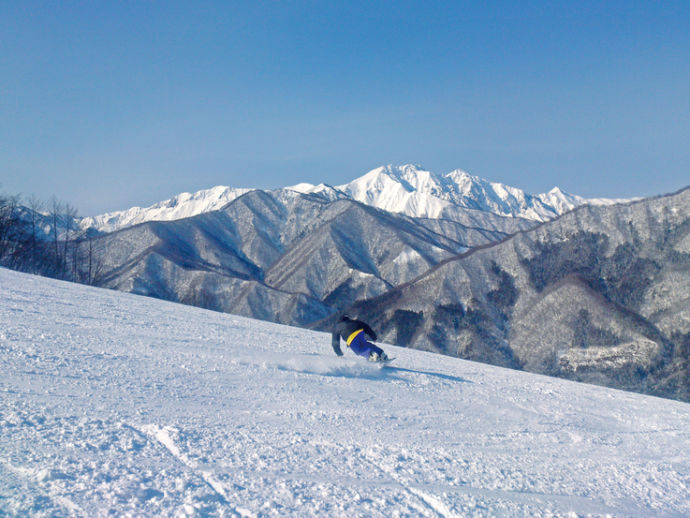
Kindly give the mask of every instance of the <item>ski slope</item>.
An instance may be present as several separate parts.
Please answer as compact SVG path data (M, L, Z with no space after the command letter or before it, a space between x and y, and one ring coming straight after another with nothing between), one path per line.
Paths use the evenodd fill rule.
M352 357L335 358L327 335L119 293L0 270L0 515L19 516L430 516L642 516L674 517L690 516L690 405L492 367L422 352L383 346L397 360L386 369Z

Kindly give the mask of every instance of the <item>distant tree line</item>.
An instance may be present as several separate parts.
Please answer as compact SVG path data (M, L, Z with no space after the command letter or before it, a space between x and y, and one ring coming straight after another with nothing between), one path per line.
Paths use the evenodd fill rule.
M32 195L23 206L20 196L0 193L0 265L14 270L86 284L97 284L102 267L101 262L96 259L93 236L81 231L76 224L77 210L68 203L60 201L54 197L46 204Z

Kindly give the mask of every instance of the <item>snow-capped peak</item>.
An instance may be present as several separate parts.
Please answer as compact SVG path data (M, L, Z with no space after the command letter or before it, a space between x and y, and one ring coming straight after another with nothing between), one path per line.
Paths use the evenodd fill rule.
M113 212L91 217L83 218L80 222L81 229L96 228L101 231L109 232L148 221L160 221L180 219L215 210L219 210L232 200L253 189L241 188L234 188L223 186L217 186L212 188L190 193L185 192L145 208L135 207L122 211Z
M444 175L439 175L417 164L394 165L390 164L378 167L348 183L334 187L324 184L299 183L284 189L305 194L317 194L331 200L347 197L368 205L392 212L401 213L414 217L426 217L431 218L450 217L468 209L483 211L507 217L516 217L539 221L545 221L585 203L610 204L624 200L589 200L563 192L557 186L546 194L531 195L518 188L486 180L460 169L456 169ZM130 209L82 219L80 225L83 229L92 228L107 232L148 221L180 219L219 209L251 189L218 186L194 193L184 193L146 208L134 207Z
M305 194L309 193L318 192L327 187L325 184L314 185L306 182L302 182L292 186L288 186L287 189L295 191L301 193Z
M455 169L445 175L445 179L446 178L458 184L480 181L480 178L469 174L467 171L460 169Z
M519 217L539 221L546 221L585 202L584 199L563 193L559 190L548 195L530 195L520 189L480 178L460 169L453 170L445 175L440 176L418 165L407 164L400 166L388 165L377 168L355 180L338 188L356 200L382 209L419 217L441 217L445 214L462 209L473 209L485 211L508 217Z
M334 200L347 196L337 189L327 184L323 183L316 185L304 182L292 186L286 187L285 190L297 192L301 194L316 194L329 200Z
M413 216L438 217L447 204L443 197L443 189L440 178L433 173L415 165L409 164L401 166L388 165L380 167L373 170L347 184L336 187L355 200L381 209Z

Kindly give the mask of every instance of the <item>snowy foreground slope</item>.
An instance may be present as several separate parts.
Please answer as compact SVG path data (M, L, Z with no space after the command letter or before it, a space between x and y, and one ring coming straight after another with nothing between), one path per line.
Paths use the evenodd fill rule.
M343 360L332 355L327 335L124 294L0 270L0 516L550 516L689 516L690 508L690 405L497 368L412 350L384 347L397 361L384 369L347 355Z

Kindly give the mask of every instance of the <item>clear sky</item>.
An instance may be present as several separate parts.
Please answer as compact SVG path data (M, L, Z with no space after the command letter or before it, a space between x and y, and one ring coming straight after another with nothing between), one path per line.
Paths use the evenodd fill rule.
M446 2L323 2L21 1L0 1L0 190L48 199L52 194L74 205L83 216L152 203L182 192L217 186L272 188L303 182L342 184L382 164L416 163L441 174L457 168L536 193L558 187L588 197L645 196L673 191L690 184L690 1Z

